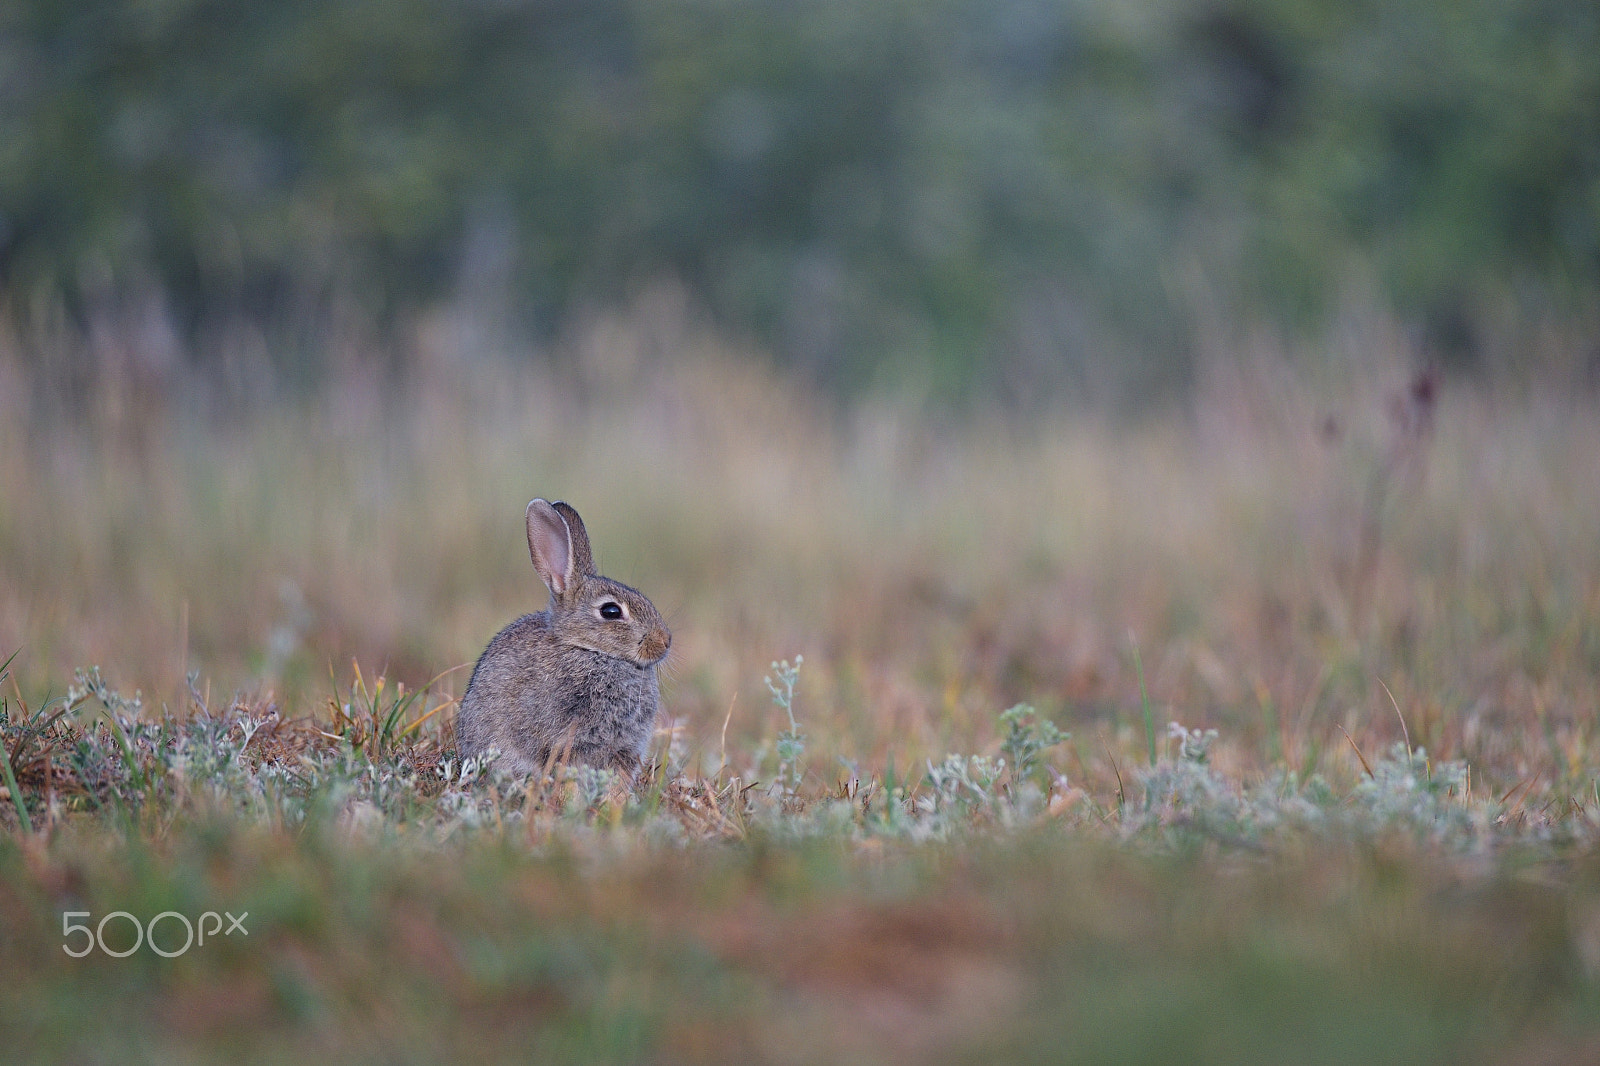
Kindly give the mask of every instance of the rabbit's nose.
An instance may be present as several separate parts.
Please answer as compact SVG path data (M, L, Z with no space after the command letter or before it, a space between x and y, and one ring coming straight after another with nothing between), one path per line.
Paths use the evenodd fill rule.
M656 662L665 656L670 648L671 642L671 633L663 629L650 633L641 640L639 646L640 657L649 662Z

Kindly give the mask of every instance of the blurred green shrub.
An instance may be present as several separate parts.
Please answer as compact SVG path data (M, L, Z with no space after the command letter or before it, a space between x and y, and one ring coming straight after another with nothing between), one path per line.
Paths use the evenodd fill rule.
M1591 302L1600 273L1600 9L1590 0L1151 0L745 0L14 0L0 8L0 284L16 298L49 291L77 308L132 285L165 292L182 330L236 317L304 329L338 294L378 319L464 291L500 291L539 333L660 277L677 279L724 322L826 380L859 385L911 365L948 392L988 377L1019 390L1094 373L1094 362L1147 359L1150 376L1181 376L1196 321L1207 314L1314 326L1355 269L1443 345L1470 348L1476 308L1508 296L1559 312Z

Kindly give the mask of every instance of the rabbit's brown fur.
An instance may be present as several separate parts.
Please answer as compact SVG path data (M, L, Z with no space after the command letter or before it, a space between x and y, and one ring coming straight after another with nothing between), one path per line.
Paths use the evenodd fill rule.
M541 769L552 756L619 769L631 777L648 749L660 703L656 667L670 648L671 634L654 605L638 590L597 574L584 522L569 504L535 499L527 509L528 540L534 567L551 592L548 609L519 618L498 633L480 656L460 705L456 734L463 756L481 756L491 747L499 748L501 763L516 771Z

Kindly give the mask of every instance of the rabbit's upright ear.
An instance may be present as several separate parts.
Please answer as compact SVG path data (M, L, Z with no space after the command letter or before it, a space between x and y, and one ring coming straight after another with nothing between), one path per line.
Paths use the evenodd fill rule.
M569 504L563 501L557 501L552 505L565 521L570 533L573 565L575 574L591 576L598 574L594 561L589 539L583 521L576 510Z
M529 503L526 514L526 526L531 559L536 571L556 599L562 597L575 576L572 538L566 522L558 511L546 500L536 498Z

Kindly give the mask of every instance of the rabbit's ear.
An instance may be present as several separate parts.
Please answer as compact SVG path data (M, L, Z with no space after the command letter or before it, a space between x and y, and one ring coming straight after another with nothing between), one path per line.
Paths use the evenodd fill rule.
M527 535L532 563L539 576L556 598L562 597L575 576L572 538L566 522L558 511L548 501L536 498L529 503L526 514Z
M570 532L573 567L575 574L589 576L597 575L589 539L583 521L576 510L569 504L558 500L552 505L565 521Z

